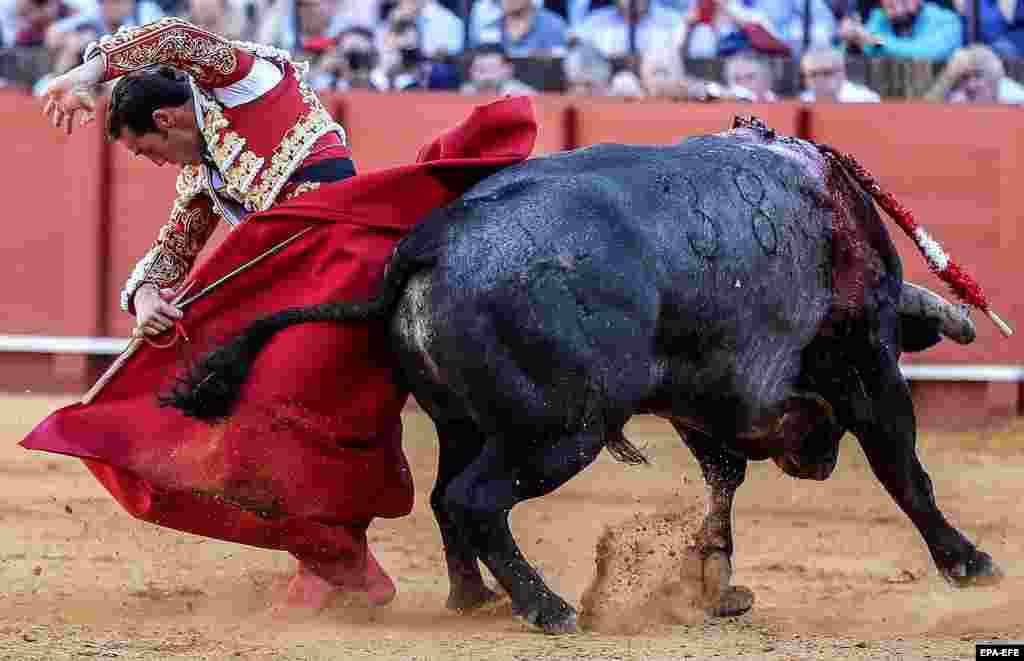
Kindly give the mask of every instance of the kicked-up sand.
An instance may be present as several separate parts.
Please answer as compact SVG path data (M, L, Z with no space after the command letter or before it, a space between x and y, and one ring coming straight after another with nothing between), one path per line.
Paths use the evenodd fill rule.
M654 418L635 418L626 433L650 457L652 466L626 467L606 456L552 495L521 505L512 514L512 527L523 550L553 588L575 605L601 597L607 624L576 636L543 636L501 607L476 616L461 616L444 609L448 588L440 540L427 499L436 467L437 442L430 421L417 411L406 413L405 444L417 483L417 504L412 514L400 520L378 520L371 528L371 542L382 563L398 582L396 602L375 612L341 605L306 621L281 623L268 614L294 567L286 554L204 539L136 521L123 512L77 460L19 449L16 442L65 398L7 397L0 399L0 659L13 661L101 659L307 661L362 659L568 660L757 659L973 659L975 640L1024 639L1024 421L966 434L921 434L920 451L946 516L1000 564L1008 577L997 587L966 590L952 589L938 575L917 532L873 477L853 437L844 438L837 472L825 483L793 480L768 461L752 464L735 500L733 584L748 586L756 596L752 610L736 618L711 618L697 607L681 610L679 594L665 602L664 594L687 589L675 562L700 523L704 489L699 467L668 425ZM630 555L608 551L642 547L648 560L627 571ZM598 545L608 531L630 541L624 548ZM603 557L605 582L595 581Z

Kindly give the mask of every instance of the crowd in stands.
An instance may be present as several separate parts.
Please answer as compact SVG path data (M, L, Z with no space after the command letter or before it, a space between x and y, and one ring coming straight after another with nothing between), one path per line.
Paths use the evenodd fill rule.
M1003 62L1024 57L1024 0L0 0L0 53L29 49L45 52L52 76L78 65L86 46L101 35L173 14L229 38L276 45L311 63L311 79L318 90L458 90L468 94L530 94L553 89L578 94L694 100L726 99L765 102L780 99L772 61L782 58L799 64L802 101L878 102L879 93L847 77L850 57L924 61L945 65L921 97L933 101L1024 104L1024 87L1008 77ZM710 58L725 60L719 81L689 74L685 63ZM33 82L37 91L45 84L46 76Z

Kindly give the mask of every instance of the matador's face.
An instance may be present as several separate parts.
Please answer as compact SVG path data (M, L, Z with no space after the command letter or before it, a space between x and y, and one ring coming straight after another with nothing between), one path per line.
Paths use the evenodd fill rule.
M158 166L166 164L187 165L195 165L200 163L202 158L203 140L191 111L181 112L177 109L162 109L153 114L158 130L139 134L127 127L122 131L119 142L138 157L145 157Z

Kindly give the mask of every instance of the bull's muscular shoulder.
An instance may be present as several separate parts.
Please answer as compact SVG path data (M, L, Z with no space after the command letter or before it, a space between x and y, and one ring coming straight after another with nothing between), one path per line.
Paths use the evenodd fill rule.
M477 184L456 202L435 216L432 225L447 226L457 219L460 233L516 228L547 233L559 220L572 219L576 225L651 228L659 224L668 229L675 217L678 230L712 215L716 222L758 227L776 235L787 231L786 223L802 225L802 231L817 233L821 221L807 218L816 210L831 206L819 166L800 148L800 144L761 144L727 134L689 139L674 145L655 146L604 144L532 159L505 169Z
M497 280L546 261L586 256L590 260L623 263L631 256L641 256L642 268L654 268L660 277L700 276L709 260L715 260L719 282L702 281L708 288L750 280L744 273L770 274L787 270L796 258L813 274L826 259L830 206L821 176L816 176L809 158L792 146L761 144L727 135L695 137L673 145L654 146L607 144L531 159L500 171L475 186L454 203L432 215L415 233L414 241L437 247L427 250L461 270L470 265Z
M816 150L801 141L791 140L768 143L747 140L739 131L725 134L691 138L673 145L646 145L602 144L528 160L484 180L463 197L463 202L492 201L522 190L527 182L563 183L577 188L588 179L599 184L638 190L664 188L666 177L687 177L710 186L719 181L730 183L741 173L798 188L817 190L824 194L823 162Z

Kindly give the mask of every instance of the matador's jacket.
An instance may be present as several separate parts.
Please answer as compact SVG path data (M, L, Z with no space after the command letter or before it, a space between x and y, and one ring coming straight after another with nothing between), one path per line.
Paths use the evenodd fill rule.
M129 280L121 300L129 312L135 289L144 282L196 292L305 228L314 228L283 250L231 280L187 308L182 324L189 341L179 340L171 348L142 347L89 405L76 404L55 412L22 441L24 447L78 456L131 515L168 527L245 544L289 551L301 559L352 559L354 587L366 564L366 527L374 517L398 517L411 511L413 484L400 443L400 413L407 396L395 382L384 323L300 325L279 334L258 358L234 416L212 427L158 405L158 394L171 388L184 367L261 316L289 307L373 296L395 243L428 212L454 200L478 180L529 155L537 129L529 99L506 99L476 108L469 117L422 148L414 164L353 177L344 133L303 80L303 68L278 51L225 40L173 18L103 38L89 55L104 58L107 79L153 64L169 64L191 76L198 122L208 150L203 165L183 167L170 219ZM221 244L194 268L193 262L220 218L236 226Z

